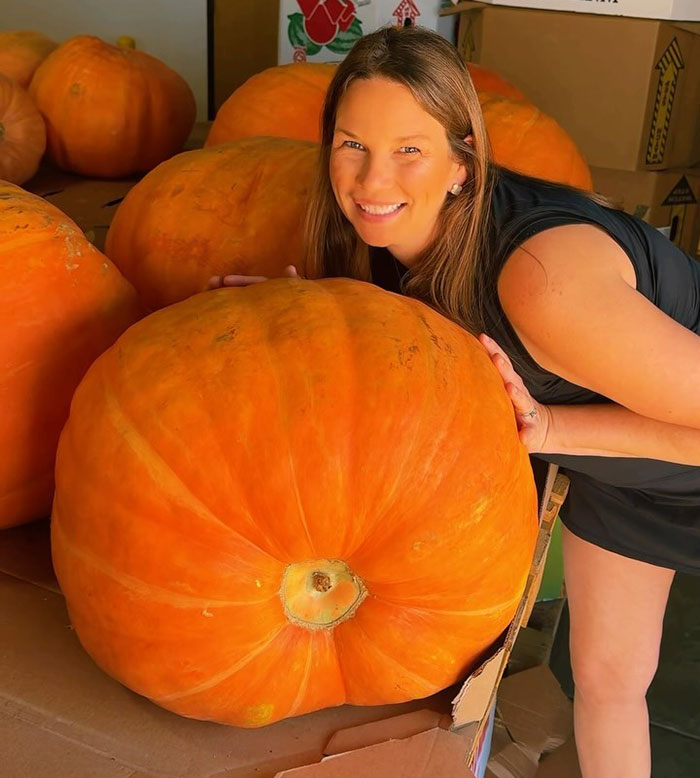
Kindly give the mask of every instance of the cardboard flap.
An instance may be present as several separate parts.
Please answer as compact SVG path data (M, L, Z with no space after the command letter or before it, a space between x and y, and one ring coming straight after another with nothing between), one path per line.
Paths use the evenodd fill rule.
M544 757L540 763L539 769L536 774L536 778L581 778L581 774L578 762L575 744L573 738L563 745L551 754Z
M324 755L333 755L377 744L392 739L405 739L421 732L438 727L448 729L451 723L451 719L449 715L432 710L423 709L382 720L346 729L341 729L332 736L324 751Z
M327 757L318 763L277 773L275 778L435 778L475 778L465 764L466 742L459 734L437 727L403 740L393 740L337 755Z
M454 700L452 715L454 728L460 728L470 723L481 721L490 709L496 686L502 674L507 657L505 646L503 646L473 673L469 677Z
M504 678L501 683L497 703L497 712L514 741L531 754L536 762L542 753L556 749L573 736L573 719L572 704L564 694L558 682L547 665L541 665Z
M569 483L568 478L558 472L558 466L549 464L540 507L540 527L533 560L523 596L506 635L503 646L469 677L453 702L453 717L454 727L458 728L475 721L480 722L479 731L483 729L486 717L495 697L498 685L521 625L527 621L537 595L537 582L548 549L554 522L567 493Z
M491 755L487 765L487 778L534 778L537 768L537 761L533 755L514 742L503 722L496 720L493 731L491 747Z

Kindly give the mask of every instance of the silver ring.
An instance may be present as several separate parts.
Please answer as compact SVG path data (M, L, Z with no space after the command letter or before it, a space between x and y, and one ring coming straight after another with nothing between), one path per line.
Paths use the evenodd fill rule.
M526 418L533 418L537 416L538 414L536 407L533 407L532 409L526 412L521 414L521 417Z

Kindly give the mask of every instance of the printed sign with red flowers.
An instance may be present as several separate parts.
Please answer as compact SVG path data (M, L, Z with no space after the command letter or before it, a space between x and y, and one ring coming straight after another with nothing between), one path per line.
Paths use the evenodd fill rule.
M310 56L319 53L324 46L338 55L345 55L363 34L361 19L357 19L355 3L351 0L296 0L302 13L289 14L288 38L293 47L300 47Z

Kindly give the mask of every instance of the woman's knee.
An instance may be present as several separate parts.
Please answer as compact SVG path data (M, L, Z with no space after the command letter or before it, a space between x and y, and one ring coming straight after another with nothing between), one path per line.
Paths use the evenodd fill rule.
M644 699L658 667L658 652L650 651L634 656L607 651L600 644L578 649L572 640L571 651L571 664L576 691L587 700L599 703L633 703Z

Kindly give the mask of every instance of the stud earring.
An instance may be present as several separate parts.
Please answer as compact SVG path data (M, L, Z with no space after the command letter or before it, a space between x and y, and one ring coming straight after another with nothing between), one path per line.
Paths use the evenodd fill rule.
M463 186L459 184L455 183L448 192L454 196L455 196L459 195L462 191L463 190Z

